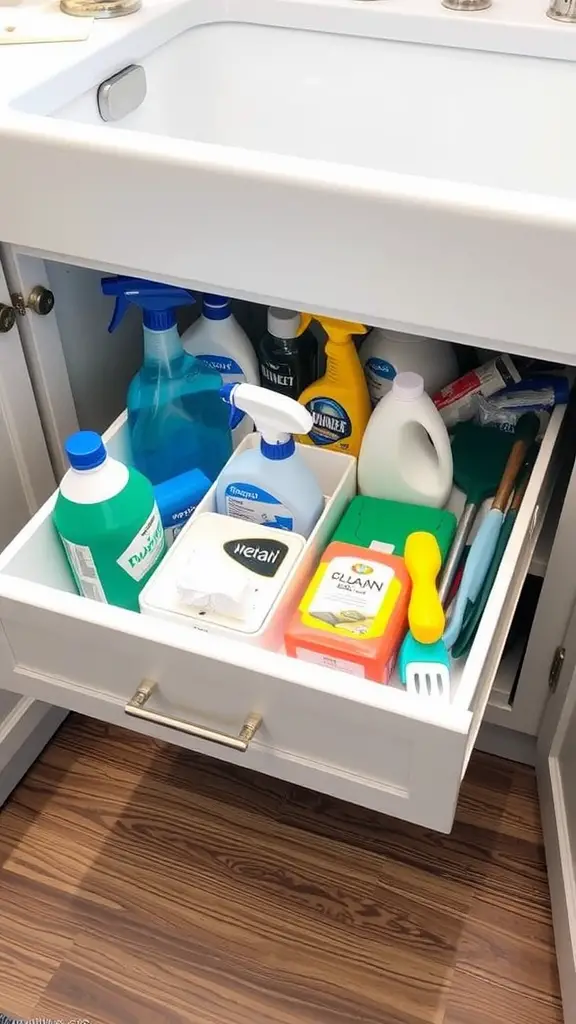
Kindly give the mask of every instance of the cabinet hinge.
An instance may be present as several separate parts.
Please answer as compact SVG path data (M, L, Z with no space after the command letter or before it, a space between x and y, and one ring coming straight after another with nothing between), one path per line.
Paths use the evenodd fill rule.
M11 293L11 301L17 315L21 316L25 316L27 311L25 299L21 293Z
M548 683L551 694L556 691L557 686L565 659L566 652L564 647L560 646L555 650L550 669Z

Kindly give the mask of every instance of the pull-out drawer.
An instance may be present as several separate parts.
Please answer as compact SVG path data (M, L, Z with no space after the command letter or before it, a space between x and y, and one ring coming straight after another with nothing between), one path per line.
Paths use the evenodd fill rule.
M410 696L399 684L383 686L252 646L215 638L172 624L87 600L75 594L66 563L51 522L53 498L36 515L0 557L0 598L2 679L11 690L103 719L442 831L450 830L461 782L498 667L503 646L557 475L562 446L559 440L565 409L559 407L553 414L471 652L453 668L451 703L445 706ZM123 416L109 430L107 438L110 454L125 455L125 421Z

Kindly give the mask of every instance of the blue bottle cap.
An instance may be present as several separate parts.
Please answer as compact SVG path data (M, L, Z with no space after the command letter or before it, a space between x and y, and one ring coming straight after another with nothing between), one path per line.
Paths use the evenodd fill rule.
M279 443L273 443L267 442L262 436L260 448L262 455L268 459L275 461L280 461L291 457L295 451L295 442L292 436L287 441Z
M87 470L95 468L105 461L107 454L105 446L101 437L97 432L85 430L76 432L65 441L65 451L71 467L77 470Z
M203 294L202 309L204 317L210 320L220 320L228 318L231 314L229 298L213 294Z
M163 309L163 310L143 308L143 323L146 328L152 331L159 332L167 331L176 324L176 318L172 309Z

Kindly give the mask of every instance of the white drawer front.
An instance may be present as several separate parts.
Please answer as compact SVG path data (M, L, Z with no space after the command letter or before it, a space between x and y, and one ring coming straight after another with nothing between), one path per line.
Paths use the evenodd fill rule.
M518 596L531 559L556 474L560 448L557 443L564 410L558 409L553 415L469 659L454 666L451 704L447 707L422 703L397 686L385 687L290 659L282 654L201 634L182 627L80 598L73 590L65 561L50 520L52 503L47 503L0 557L0 616L4 632L0 653L6 684L12 690L125 726L440 830L450 829L462 775L485 707ZM146 707L156 714L235 737L249 715L262 720L244 752L196 734L129 716L124 709L145 679L155 685ZM109 432L115 451L122 447L121 420Z

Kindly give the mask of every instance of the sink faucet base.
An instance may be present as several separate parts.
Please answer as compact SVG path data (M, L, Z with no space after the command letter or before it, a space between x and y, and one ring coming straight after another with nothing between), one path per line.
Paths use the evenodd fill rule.
M461 12L470 12L486 10L492 5L492 0L442 0L442 6L450 10Z
M546 13L550 19L566 23L576 23L576 0L552 0Z
M60 0L60 8L66 14L79 17L93 17L97 19L106 19L120 17L134 13L141 9L142 0Z

